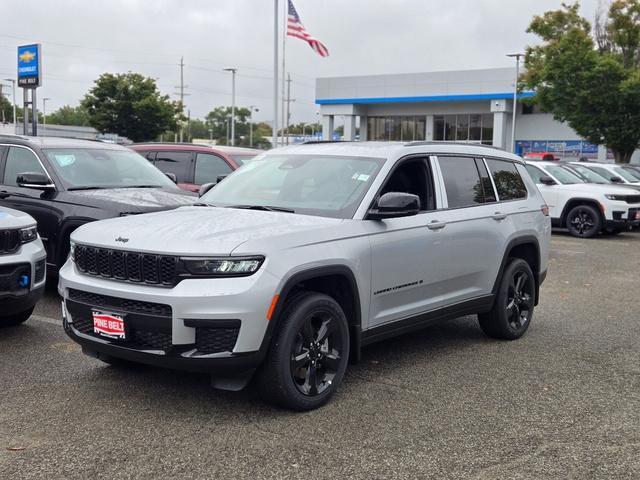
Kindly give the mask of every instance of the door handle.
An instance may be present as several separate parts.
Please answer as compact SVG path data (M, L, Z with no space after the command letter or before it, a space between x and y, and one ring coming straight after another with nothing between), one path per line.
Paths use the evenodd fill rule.
M446 225L446 223L444 222L440 222L436 220L435 220L427 224L427 228L431 230L438 230L443 229Z
M492 216L493 219L497 221L499 221L504 220L507 216L508 215L501 212L495 212Z

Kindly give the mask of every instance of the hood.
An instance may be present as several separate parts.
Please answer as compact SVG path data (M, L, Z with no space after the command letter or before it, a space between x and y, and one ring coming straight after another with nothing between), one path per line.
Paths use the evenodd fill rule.
M107 206L122 213L135 213L189 205L197 202L198 198L185 191L160 188L114 188L107 189L67 191L67 201L74 203L100 208Z
M83 244L125 250L158 253L189 255L229 255L239 246L247 241L257 239L261 241L283 236L335 226L344 220L287 213L210 207L184 207L174 210L110 219L86 224L74 231L71 237L72 241Z
M560 187L564 190L572 191L578 193L607 194L611 194L628 195L633 194L633 190L627 187L611 184L578 183L580 184L563 185Z
M0 207L0 229L10 229L23 228L37 224L33 217L26 213L8 208Z

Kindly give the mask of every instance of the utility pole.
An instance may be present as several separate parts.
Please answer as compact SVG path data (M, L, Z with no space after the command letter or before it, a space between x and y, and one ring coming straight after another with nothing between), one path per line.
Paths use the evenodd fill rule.
M50 100L52 100L51 99L47 97L43 97L42 101L43 103L43 136L46 135L46 102Z
M0 83L0 103L2 102L3 96L2 90L4 85ZM4 125L5 122L5 118L4 109L2 109L2 116L1 120Z
M11 82L12 86L13 106L13 113L14 133L18 135L18 126L17 119L16 114L17 116L16 109L17 111L16 104L16 81L15 79L10 79L5 79L5 81L7 81Z
M284 134L286 138L286 144L289 145L289 139L288 135L289 131L290 115L290 103L296 99L291 99L291 84L292 80L290 75L288 72L287 77L287 88L286 107L286 111L284 123L285 124L284 129ZM284 138L283 143L284 145Z
M182 114L184 110L184 97L190 94L185 93L185 89L189 87L184 84L184 69L185 65L184 61L184 57L181 57L179 66L180 68L180 85L175 88L179 89L178 95L180 99L181 109L182 109L180 113ZM179 131L179 141L183 143L184 131L184 124L181 120Z
M276 148L277 146L278 113L278 17L279 11L278 4L278 0L274 0L274 52L273 50L274 59L273 96L273 113L272 136L272 148Z
M232 74L232 102L231 125L231 138L230 145L234 146L235 142L235 85L237 68L225 68L224 71L230 71Z
M258 112L260 110L253 105L251 105L250 107L249 105L250 113L249 119L250 133L250 147L253 147L253 113L254 111Z
M516 59L516 67L514 88L513 97L513 109L512 122L511 143L511 147L510 151L515 154L516 148L516 137L515 139L516 130L517 101L519 74L520 59L526 55L519 53L514 54L508 54L507 57L514 58Z

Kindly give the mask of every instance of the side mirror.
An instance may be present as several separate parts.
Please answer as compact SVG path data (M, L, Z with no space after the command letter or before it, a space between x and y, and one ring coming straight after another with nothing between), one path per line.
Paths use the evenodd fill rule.
M48 177L47 175L37 172L25 172L17 175L16 183L20 187L26 188L30 188L42 190L54 190L55 186Z
M201 197L204 195L213 188L216 184L217 183L206 183L202 185L201 184L199 191L199 196Z
M418 214L421 206L420 199L417 195L401 192L388 192L381 196L373 208L368 213L366 219L379 220L390 218L412 216Z
M173 183L177 184L178 182L177 176L173 173L169 172L163 172L169 179L173 181Z
M612 183L624 183L623 179L620 177L616 176L613 176L609 178Z
M551 186L556 185L556 181L552 178L548 176L542 176L539 180L541 184Z

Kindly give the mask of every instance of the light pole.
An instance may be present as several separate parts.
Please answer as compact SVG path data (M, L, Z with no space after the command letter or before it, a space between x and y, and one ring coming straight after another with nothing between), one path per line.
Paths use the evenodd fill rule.
M250 127L250 147L253 147L253 135L252 130L253 122L252 118L254 110L256 113L260 110L253 105L251 105L250 107L249 105L250 113L249 121Z
M13 113L14 133L18 134L17 120L16 115L16 80L14 79L9 78L3 80L11 82L12 86L13 104Z
M235 142L235 83L237 68L225 68L224 71L230 71L232 74L232 103L231 126L231 138L230 145L234 146Z
M213 129L209 128L211 129L208 129L209 134L209 138L211 142L213 139Z
M43 136L46 136L46 102L52 99L48 97L43 97L42 101L43 103Z
M516 59L516 72L514 85L513 100L512 130L511 135L511 152L515 153L516 147L516 136L515 138L516 130L517 101L518 87L519 73L520 61L521 57L524 57L524 54L520 53L516 53L512 54L507 54L507 57L514 58Z
M230 143L229 137L229 133L230 127L229 129L230 120L230 116L227 116L226 119L226 135L227 145L231 144Z

